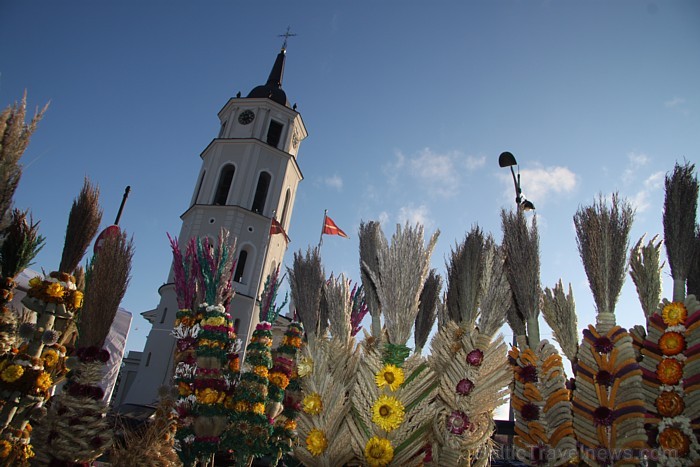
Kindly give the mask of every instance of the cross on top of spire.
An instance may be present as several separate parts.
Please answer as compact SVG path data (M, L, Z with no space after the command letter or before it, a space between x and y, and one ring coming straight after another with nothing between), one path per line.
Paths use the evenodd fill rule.
M290 31L290 26L288 26L286 32L283 34L277 36L280 37L284 37L284 42L282 48L283 51L286 51L287 45L287 41L289 37L293 37L297 35L298 34L292 33Z

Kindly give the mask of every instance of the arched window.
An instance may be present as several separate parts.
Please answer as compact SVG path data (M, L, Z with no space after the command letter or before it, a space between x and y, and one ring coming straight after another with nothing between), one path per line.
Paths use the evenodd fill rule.
M232 164L227 164L221 171L213 203L215 205L225 205L227 200L228 196L232 183L233 177L235 172L235 168Z
M286 190L284 202L280 224L284 227L286 224L287 217L290 199L290 190L289 188Z
M251 210L256 213L261 214L264 209L269 187L271 178L270 174L267 172L261 172L259 177Z
M227 121L224 121L221 126L220 131L218 137L219 138L223 138L225 133L226 125Z
M201 190L206 172L207 171L203 171L198 184L195 196L193 200L193 205L197 204Z
M248 254L247 250L241 250L239 254L233 279L236 282L241 283L244 275L246 262Z

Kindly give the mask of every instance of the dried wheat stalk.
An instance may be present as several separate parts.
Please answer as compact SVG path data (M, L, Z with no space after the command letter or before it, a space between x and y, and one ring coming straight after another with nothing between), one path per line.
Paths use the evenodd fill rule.
M26 90L20 102L11 105L4 109L0 116L0 227L4 227L4 222L11 209L13 197L22 175L22 166L18 163L27 147L31 137L48 107L47 103L42 110L36 110L33 118L29 123L25 123L26 111Z
M420 224L413 228L407 223L403 229L397 223L397 228L390 245L381 243L378 252L378 270L371 270L367 264L363 265L372 280L377 286L377 293L385 319L385 323L390 343L397 345L404 345L410 337L412 328L418 309L418 304L421 291L429 270L430 258L438 237L439 231L433 234L429 240L427 246L424 246L423 228Z
M431 269L423 287L420 298L419 311L416 317L414 333L414 339L416 347L415 352L420 353L426 342L429 334L435 322L440 299L439 299L442 286L442 278L435 269Z
M90 243L97 232L102 216L102 211L99 205L99 188L91 184L89 180L85 178L83 187L79 195L74 201L69 216L63 252L59 268L60 272L72 273L76 268L83 257Z
M671 274L674 280L674 288L673 297L674 301L682 301L685 297L685 282L688 276L694 255L696 218L698 191L698 181L694 174L694 165L686 162L683 166L676 164L673 173L665 177L665 188L666 192L663 217L665 243Z
M126 233L122 232L118 236L107 238L89 266L87 287L79 326L78 347L87 347L94 346L101 349L112 322L129 283L133 253L133 240L127 240Z
M570 283L568 294L564 292L562 281L560 279L553 289L545 288L542 297L542 310L545 320L553 331L555 340L558 342L563 352L571 362L575 362L578 349L578 333L577 318L575 310L575 303L572 288Z
M308 333L317 333L320 319L319 309L323 285L325 281L324 273L318 248L308 248L305 255L300 251L295 253L293 267L287 268L292 300L301 322Z
M664 264L660 264L660 247L662 242L657 235L648 242L646 246L643 245L644 237L640 238L636 245L630 250L630 275L636 287L641 305L646 317L649 317L656 312L659 303L660 303L662 291L661 272Z
M379 222L371 221L367 223L361 222L359 229L360 276L365 292L366 301L372 320L371 332L373 337L378 338L381 334L381 324L380 320L381 312L381 305L377 296L376 285L364 269L363 264L367 264L370 270L378 271L378 261L377 252L380 246L385 244L386 240L380 226Z
M606 314L605 319L609 319L614 326L614 309L626 276L626 255L629 245L629 234L634 216L634 212L627 200L621 199L616 192L612 196L610 208L606 204L602 196L590 206L579 208L574 217L578 248L591 289L599 316Z
M506 316L512 301L512 294L504 268L504 259L501 250L496 245L491 235L488 235L485 242L484 253L484 270L481 283L480 313L478 325L481 335L492 336L502 327L506 320Z
M481 279L483 274L484 244L484 232L476 225L466 236L462 243L455 246L451 253L450 262L446 265L448 282L446 298L446 303L452 320L464 324L467 328L471 328L476 320L479 305L478 301L481 290Z
M522 314L527 325L527 333L530 346L536 346L540 341L538 318L539 314L540 274L539 237L537 228L536 217L533 217L532 224L529 229L522 209L517 209L515 213L502 210L503 247L505 256L505 269L517 309Z
M332 275L325 283L323 287L323 294L327 307L330 326L329 326L331 335L343 342L349 340L351 332L350 317L352 309L350 296L351 292L350 281L342 274L337 278Z

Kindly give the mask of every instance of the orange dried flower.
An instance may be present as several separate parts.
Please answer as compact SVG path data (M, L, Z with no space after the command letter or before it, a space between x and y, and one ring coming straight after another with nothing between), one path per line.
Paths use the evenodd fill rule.
M663 384L670 385L677 385L683 376L683 365L680 361L670 358L665 358L657 366L656 375Z
M674 391L663 391L657 398L655 403L658 413L663 417L675 417L681 415L685 407L683 399L679 394Z
M675 457L684 457L689 453L690 441L687 435L677 428L670 427L667 428L659 434L659 445L663 448L667 455Z
M685 349L686 343L684 337L681 333L675 332L665 332L659 340L659 347L664 355L669 356L676 355L680 353Z

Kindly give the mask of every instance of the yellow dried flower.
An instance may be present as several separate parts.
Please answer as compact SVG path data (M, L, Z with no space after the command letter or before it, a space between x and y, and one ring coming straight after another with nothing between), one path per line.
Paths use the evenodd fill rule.
M51 368L55 366L59 359L58 352L52 349L47 349L42 353L42 357L44 361L45 368Z
M263 403L254 403L252 407L252 412L256 413L257 414L264 414L265 412L265 404Z
M394 451L390 441L384 438L375 437L369 439L365 447L364 452L368 465L372 467L383 467L389 464L393 459L394 455Z
M36 276L29 280L29 286L32 288L37 288L42 286L43 282L43 280L38 276Z
M665 305L662 310L662 318L665 324L669 326L673 326L685 323L684 322L687 317L687 311L683 302L672 302Z
M204 388L196 391L196 397L198 402L205 404L212 404L216 403L219 397L219 393L215 390L210 388Z
M269 381L274 385L282 389L284 389L288 386L289 382L289 378L283 373L279 372L274 372L269 374Z
M10 383L15 381L19 379L23 375L24 371L23 367L19 365L11 365L4 369L0 375L0 378L6 382Z
M404 374L402 369L392 364L387 364L376 374L375 378L377 386L380 388L387 386L394 392L404 381Z
M37 378L36 382L36 386L38 390L42 392L46 390L54 384L51 377L47 372L41 372Z
M388 432L397 428L404 421L404 407L402 403L394 397L383 395L382 394L372 407L372 421L382 429Z
M234 410L237 412L245 412L249 410L249 404L245 401L237 401L234 405Z
M0 458L4 458L8 457L11 452L12 448L12 445L8 441L3 439L4 440L0 440Z
M78 309L82 308L83 304L84 295L81 291L75 290L72 295L73 300L72 307L77 310Z
M323 408L323 404L321 398L319 394L314 392L305 396L302 402L303 411L308 414L315 415L319 414Z
M215 326L219 326L224 325L226 321L224 317L218 316L216 317L212 317L205 319L202 321L202 325Z
M254 367L253 372L257 375L263 378L268 378L269 372L268 368L264 366L258 366Z
M56 298L62 298L63 294L64 291L62 286L58 283L56 282L52 282L46 289L46 294L51 297Z
M302 378L312 373L314 363L312 358L308 357L302 357L299 361L297 368L298 376Z
M306 439L306 446L308 451L314 456L318 456L322 454L326 449L328 445L325 435L321 430L314 428L310 432Z

